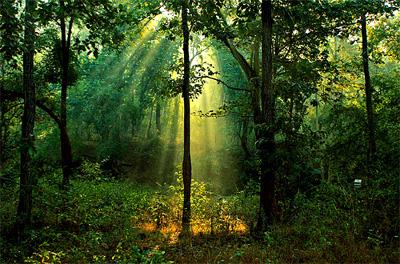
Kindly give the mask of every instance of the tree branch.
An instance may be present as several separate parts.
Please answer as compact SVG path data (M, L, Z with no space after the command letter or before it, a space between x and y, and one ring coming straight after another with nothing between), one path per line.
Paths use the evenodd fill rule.
M199 76L194 78L199 79L208 79L216 81L219 85L220 82L222 84L229 89L239 91L248 92L250 93L251 91L247 89L239 88L231 86L222 80L220 79L209 76Z
M228 47L231 53L237 61L249 80L252 80L258 77L258 75L245 58L239 51L234 44L231 38L228 38L226 34L214 33L215 34L217 39L224 43L226 47ZM214 7L218 15L222 20L223 26L226 28L230 27L229 26L223 14L222 13L220 8L218 7L211 1L210 3L213 4ZM218 23L217 21L214 22ZM219 27L222 28L222 26Z
M35 103L37 107L38 107L48 114L54 121L58 126L61 126L61 122L59 116L52 110L47 106L46 106L44 101L42 100L36 100ZM4 97L5 100L11 100L24 99L24 94L20 92L15 91L11 91L2 89L1 92Z

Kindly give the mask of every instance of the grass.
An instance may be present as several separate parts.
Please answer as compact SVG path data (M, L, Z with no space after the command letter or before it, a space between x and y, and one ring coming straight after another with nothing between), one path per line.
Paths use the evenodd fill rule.
M257 197L241 193L231 196L219 196L209 192L204 184L197 182L193 183L193 218L192 227L193 235L191 239L179 239L181 202L181 185L157 188L143 187L128 182L96 180L74 180L69 191L65 193L60 192L55 182L59 179L40 180L34 192L33 226L24 245L15 245L3 237L0 241L2 256L0 260L4 263L201 263L320 263L328 262L367 263L398 262L399 252L394 245L387 247L375 247L367 240L357 240L357 236L345 227L346 208L342 209L329 210L331 215L313 215L309 214L325 209L309 203L302 213L298 213L292 222L273 226L262 240L255 240L250 235L251 226L255 224L257 203ZM11 189L4 188L1 199L5 202L0 215L3 227L11 226L16 205L16 198ZM338 214L344 216L342 220L333 221ZM308 204L306 200L299 198L299 204Z

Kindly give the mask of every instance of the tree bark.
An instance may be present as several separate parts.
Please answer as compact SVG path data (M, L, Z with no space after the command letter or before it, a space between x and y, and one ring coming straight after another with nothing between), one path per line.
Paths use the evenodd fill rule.
M253 63L253 67L256 74L259 75L260 71L259 51L260 46L259 46L260 44L258 40L256 40L254 44L253 50L253 54L254 56L252 61Z
M276 171L275 164L275 143L274 139L275 135L275 109L272 82L272 5L271 0L262 0L262 78L261 101L263 117L262 125L258 128L256 133L258 142L257 145L258 153L261 160L261 165L260 170L261 174L260 195L260 211L257 227L258 231L265 231L266 227L273 222L273 218L275 183L275 175Z
M182 167L184 190L183 212L182 219L182 235L190 235L191 231L190 225L191 219L191 181L192 175L191 166L190 143L190 96L189 92L190 86L190 69L189 46L189 38L188 15L188 0L182 0L182 21L183 43L184 65L184 73L183 78L182 93L184 104L184 151Z
M2 87L0 87L0 172L1 172L3 168L4 154L5 143L4 132L3 132L5 128L4 115L5 115L4 110L4 103L5 101L3 97Z
M65 9L66 11L64 0L60 0L61 14L60 18L61 34L61 45L62 53L61 57L62 73L61 93L60 112L60 120L61 124L60 129L61 153L61 161L63 173L63 187L69 186L69 181L72 174L72 150L68 135L67 122L67 91L69 83L69 58L71 37L73 21L73 16L69 22L68 32L66 26Z
M36 3L35 0L25 0L25 27L24 34L25 50L23 54L23 75L24 101L24 111L22 121L22 133L20 171L20 185L19 200L16 219L16 230L17 240L20 241L26 229L31 224L32 198L32 184L33 180L32 169L32 153L34 145L34 136L33 132L34 128L35 112L35 88L33 74L34 60L34 54L35 50L34 46L35 40L35 26L33 13L36 7Z
M373 89L371 85L369 69L369 63L368 44L366 22L366 15L364 14L361 19L362 31L362 51L363 65L365 80L366 105L367 114L368 132L368 160L369 162L373 161L376 150L375 133L374 113L373 108L373 104L372 99Z

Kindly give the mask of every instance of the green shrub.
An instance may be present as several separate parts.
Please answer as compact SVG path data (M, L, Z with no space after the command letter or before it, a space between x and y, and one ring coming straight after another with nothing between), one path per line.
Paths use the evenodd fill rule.
M104 176L100 167L100 164L95 162L91 162L87 160L84 160L81 166L81 178L88 180L100 180L104 179Z

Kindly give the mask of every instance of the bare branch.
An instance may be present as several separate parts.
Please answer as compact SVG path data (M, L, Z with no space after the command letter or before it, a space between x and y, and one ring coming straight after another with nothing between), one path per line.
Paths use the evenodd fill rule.
M220 79L209 76L197 76L194 78L199 79L210 79L215 81L219 84L222 84L229 89L239 91L248 92L250 93L251 91L247 89L240 88L234 87L228 84L222 80Z

